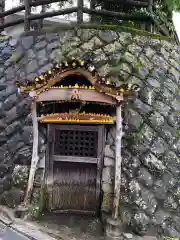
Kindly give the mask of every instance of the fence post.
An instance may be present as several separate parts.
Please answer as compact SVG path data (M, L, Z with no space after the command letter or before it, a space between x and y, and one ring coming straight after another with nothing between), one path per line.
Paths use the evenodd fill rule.
M27 17L31 14L31 10L30 3L31 0L24 0L25 9L24 22L24 30L25 32L30 31L30 21Z
M42 29L43 27L43 19L40 19L39 25L39 29ZM46 6L44 5L42 5L41 13L45 13L46 9Z
M96 5L96 4L95 0L91 0L90 3L90 9L93 10L95 9ZM92 22L94 21L94 15L93 15L90 17Z
M4 13L5 9L5 0L0 0L0 13ZM0 20L0 25L4 24L4 17L1 17ZM0 31L1 32L4 30L2 29Z
M149 0L148 3L148 10L151 14L152 13L153 1L154 0ZM153 24L151 24L153 23L149 24L148 29L149 32L153 32Z
M78 6L77 15L77 22L78 24L82 24L83 22L83 13L84 1L82 0L78 0L78 4L77 8Z

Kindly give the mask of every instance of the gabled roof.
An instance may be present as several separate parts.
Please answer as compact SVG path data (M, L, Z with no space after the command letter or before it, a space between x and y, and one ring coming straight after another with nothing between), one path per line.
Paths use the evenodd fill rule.
M29 93L31 97L37 97L43 92L47 91L54 86L57 82L61 82L67 76L75 74L79 74L83 75L98 92L103 93L116 99L117 101L122 100L122 96L123 97L133 96L135 92L139 90L139 88L137 85L123 84L119 87L116 87L114 83L111 81L109 76L104 77L100 77L94 66L90 63L83 60L80 60L73 58L71 60L62 62L58 64L57 62L52 69L35 78L30 81L25 81L24 83L20 82L20 81L16 83L18 87L20 94ZM74 86L70 88L77 88Z

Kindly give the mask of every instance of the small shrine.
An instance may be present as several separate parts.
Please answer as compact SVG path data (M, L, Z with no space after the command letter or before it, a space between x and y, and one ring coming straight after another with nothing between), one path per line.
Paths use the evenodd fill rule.
M100 124L113 124L115 120L113 110L118 102L126 101L133 98L133 97L139 86L124 84L118 88L116 88L115 83L110 83L110 77L100 77L97 72L94 66L82 60L71 59L73 60L56 65L52 69L30 81L23 84L19 82L17 82L18 89L20 94L30 93L28 94L37 103L40 115L37 119L42 123L67 123Z
M57 210L61 212L80 212L96 214L99 210L102 198L101 179L103 164L104 138L106 131L106 126L116 124L116 145L115 156L116 162L114 172L114 178L113 219L117 219L120 193L121 175L121 139L123 134L122 127L122 102L134 99L139 88L137 85L124 84L119 87L112 81L110 76L101 77L91 62L73 58L60 63L55 63L52 69L30 81L24 82L17 82L19 94L25 97L27 93L32 100L32 109L33 131L34 138L33 145L32 159L27 190L24 203L28 205L32 193L34 177L38 162L38 124L47 125L47 144L45 160L45 169L46 167L45 181L47 186L49 197L48 201L50 210ZM73 196L77 196L75 200Z

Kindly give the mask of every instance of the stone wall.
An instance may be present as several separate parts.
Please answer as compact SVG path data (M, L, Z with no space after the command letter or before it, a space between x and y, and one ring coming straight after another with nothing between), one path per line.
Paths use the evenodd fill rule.
M22 190L12 180L12 175L15 165L30 165L32 146L32 126L30 112L30 98L22 99L18 96L15 84L16 80L24 81L32 78L51 68L53 59L57 58L60 60L72 56L80 58L84 56L91 59L101 75L110 74L113 81L118 85L123 82L138 83L142 88L136 101L124 106L126 127L123 142L123 154L121 210L125 225L131 230L140 234L149 234L153 233L171 236L180 237L180 209L179 205L180 199L180 169L179 165L180 147L180 119L179 114L180 110L179 97L180 75L180 49L167 41L145 37L123 32L93 30L89 29L78 29L66 31L62 30L60 34L53 34L25 36L19 39L0 40L0 154L0 202L8 204L5 196L18 188L20 200L24 197ZM112 192L112 171L114 164L114 143L115 131L113 127L108 134L105 150L104 165L102 176L104 196L102 207L105 211L110 211L108 200ZM45 150L45 129L41 128L39 140L40 145L39 150L40 158L43 158Z

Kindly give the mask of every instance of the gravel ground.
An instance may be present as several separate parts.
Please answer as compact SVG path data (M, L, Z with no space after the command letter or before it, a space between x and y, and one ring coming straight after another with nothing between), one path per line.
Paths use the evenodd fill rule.
M47 214L49 215L44 215L40 221L37 223L39 224L46 228L48 232L51 228L52 234L52 235L56 236L57 239L68 240L105 240L104 236L103 235L103 231L102 226L99 220L100 219L84 216L71 216L63 214L59 215L59 214L55 215Z

